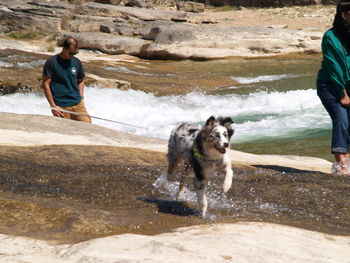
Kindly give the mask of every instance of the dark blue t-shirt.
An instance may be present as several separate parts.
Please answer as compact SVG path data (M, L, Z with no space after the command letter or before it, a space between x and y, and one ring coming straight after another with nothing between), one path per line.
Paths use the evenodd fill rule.
M66 60L62 58L57 54L46 61L43 72L44 76L51 78L51 82L50 86L51 90L55 103L59 106L64 107L68 107L73 106L79 104L82 99L80 95L78 86L77 79L81 79L85 77L84 71L81 63L79 59L74 57L72 59Z

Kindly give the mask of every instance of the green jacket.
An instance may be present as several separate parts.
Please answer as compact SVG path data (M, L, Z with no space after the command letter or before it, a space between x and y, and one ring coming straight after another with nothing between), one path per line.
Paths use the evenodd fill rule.
M320 70L318 74L317 79L322 80L329 80L332 84L338 94L340 99L344 97L345 88L349 96L350 94L350 78L349 69L348 65L350 65L350 56L349 52L343 46L339 39L335 34L333 29L329 29L324 35L322 41L322 47L323 59Z

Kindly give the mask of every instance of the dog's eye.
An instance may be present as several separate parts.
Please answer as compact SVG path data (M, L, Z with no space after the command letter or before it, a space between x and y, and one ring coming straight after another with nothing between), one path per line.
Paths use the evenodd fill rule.
M224 135L227 139L228 135L225 131L223 135Z
M215 133L214 136L218 138L220 138L220 133Z

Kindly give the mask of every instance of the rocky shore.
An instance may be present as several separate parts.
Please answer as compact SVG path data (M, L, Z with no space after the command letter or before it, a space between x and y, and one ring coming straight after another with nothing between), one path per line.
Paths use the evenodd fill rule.
M0 33L4 34L16 32L39 33L50 39L57 39L59 44L67 34L77 37L80 42L82 48L99 51L109 54L125 54L150 59L190 59L201 60L234 57L250 57L280 55L295 53L320 53L320 42L324 29L330 26L335 6L300 7L271 9L266 11L237 10L218 15L218 12L208 11L201 13L188 12L169 9L154 9L87 2L80 4L70 4L58 1L1 1L0 3L0 14L2 18L0 24ZM288 15L291 23L293 19L302 20L305 24L298 28L284 24ZM270 24L255 23L252 13L259 16L269 16L257 20L270 20ZM236 26L242 22L245 26Z
M184 92L182 87L189 84L183 81L165 84L165 79L149 78L151 82L144 83L145 78L137 76L130 78L117 72L108 73L105 69L109 67L123 67L128 60L131 67L144 67L144 62L138 63L141 58L171 60L205 60L229 58L253 58L277 56L301 56L314 55L319 56L322 33L331 26L335 9L334 5L299 6L278 8L250 9L235 9L228 11L219 11L215 9L207 9L203 12L199 13L178 10L172 5L163 1L163 5L150 8L105 4L93 2L69 3L62 1L17 1L0 0L0 86L0 94L19 92L37 92L41 90L41 74L42 66L46 58L61 51L58 45L66 35L72 35L79 39L82 48L79 57L87 68L87 86L96 83L101 87L116 87L122 89L139 89L159 95L180 94ZM220 83L214 83L210 80L194 79L191 83L193 89L199 86L203 89L210 91L214 88L226 86L232 84L232 80L223 79ZM153 83L164 83L163 87L158 87ZM19 56L27 59L16 60ZM23 68L23 63L30 64Z

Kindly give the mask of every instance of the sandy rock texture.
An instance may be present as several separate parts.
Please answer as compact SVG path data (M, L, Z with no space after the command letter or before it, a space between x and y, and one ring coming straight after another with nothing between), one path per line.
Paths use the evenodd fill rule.
M51 245L46 242L23 238L0 235L0 241L2 245L0 249L0 260L5 263L16 262L65 262L69 263L78 262L107 262L142 262L163 263L165 259L169 262L250 262L306 262L329 263L333 262L344 263L348 262L350 255L349 247L350 243L350 237L334 236L278 225L263 223L238 223L207 226L197 226L178 229L170 233L152 236L133 235L129 234L114 236L92 240L72 245Z

